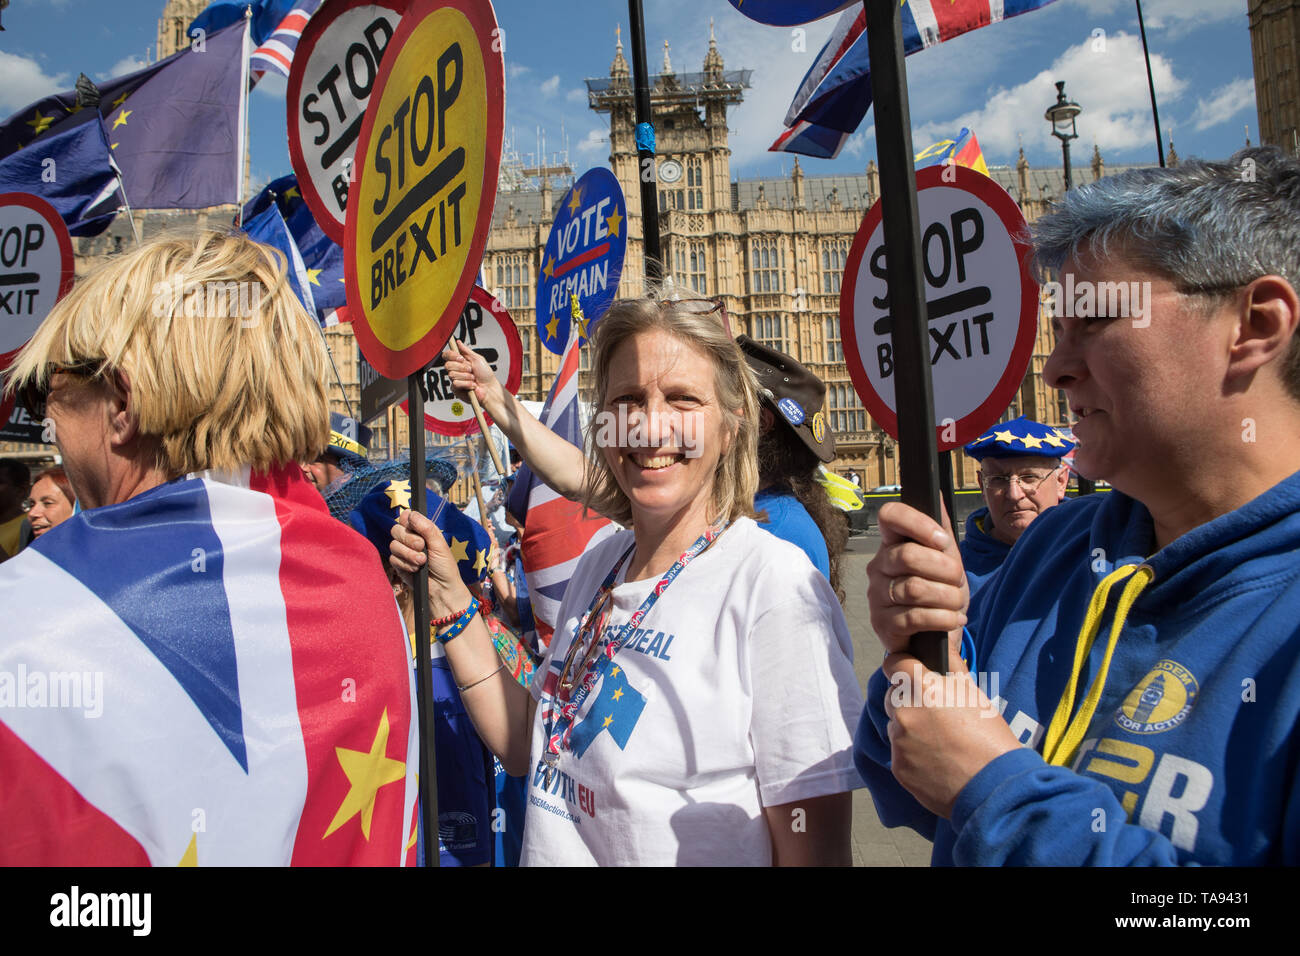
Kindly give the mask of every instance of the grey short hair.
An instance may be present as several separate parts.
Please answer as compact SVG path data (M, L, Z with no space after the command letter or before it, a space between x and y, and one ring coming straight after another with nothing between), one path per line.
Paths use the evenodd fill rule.
M1092 255L1103 261L1118 254L1167 278L1180 293L1203 296L1208 307L1221 302L1239 288L1264 275L1279 275L1295 286L1300 282L1300 162L1275 146L1242 149L1225 161L1189 160L1174 168L1142 168L1103 178L1065 193L1052 210L1031 226L1035 269L1056 272L1087 245ZM1300 336L1295 336L1279 372L1292 397L1300 399Z
M1243 149L1226 161L1188 160L1174 168L1142 168L1103 178L1066 192L1051 211L1031 227L1037 268L1056 271L1086 243L1101 260L1119 250L1168 278L1182 291L1244 285L1263 275L1278 274L1294 284L1300 276L1300 162L1274 146Z

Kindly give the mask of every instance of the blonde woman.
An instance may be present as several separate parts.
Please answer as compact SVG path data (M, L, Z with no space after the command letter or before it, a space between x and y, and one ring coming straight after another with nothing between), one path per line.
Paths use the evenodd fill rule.
M526 865L687 865L849 864L850 791L860 785L850 757L851 730L861 706L846 623L828 583L794 547L760 530L753 520L758 403L744 356L714 314L698 313L686 304L642 299L617 303L601 321L594 344L597 409L585 494L588 506L632 527L592 547L580 560L566 590L554 639L529 692L509 680L480 621L463 613L473 605L445 545L426 520L408 511L393 532L393 564L405 573L429 562L432 615L467 708L481 736L512 775L527 774L529 788L522 863Z
M390 589L367 541L333 520L300 468L327 444L326 355L315 323L289 289L279 254L239 236L209 232L149 242L90 273L52 310L13 365L7 387L23 391L25 407L52 427L72 489L83 509L0 568L0 672L69 675L73 706L0 708L0 864L169 865L397 864L406 859L415 794L414 725L405 636Z

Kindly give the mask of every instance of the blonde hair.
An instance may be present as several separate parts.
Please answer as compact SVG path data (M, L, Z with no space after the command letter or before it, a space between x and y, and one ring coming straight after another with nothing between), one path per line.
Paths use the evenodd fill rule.
M712 483L710 519L756 517L753 504L759 481L757 464L758 406L756 381L739 347L724 328L720 314L690 311L661 293L641 298L615 302L600 320L592 340L596 412L604 408L609 384L609 366L618 347L636 336L650 332L665 332L704 354L714 367L714 388L724 425L733 438L726 453L720 457ZM597 512L627 525L632 519L631 504L594 441L595 416L586 441L589 464L582 500L587 510Z
M131 387L130 407L142 435L157 438L160 459L156 464L171 477L208 469L234 470L246 465L258 471L313 458L328 444L327 356L315 319L306 312L287 282L283 255L238 234L205 231L193 236L162 237L111 260L87 275L52 310L14 362L5 388L14 392L31 384L44 389L57 366L103 360L103 378L110 382L115 371L125 372Z

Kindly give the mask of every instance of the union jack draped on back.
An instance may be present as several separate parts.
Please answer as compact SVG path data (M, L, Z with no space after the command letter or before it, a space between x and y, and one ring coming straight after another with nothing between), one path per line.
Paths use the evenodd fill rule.
M507 503L507 509L525 524L521 544L521 554L539 645L534 650L542 651L549 645L558 617L562 597L579 558L586 548L618 530L617 525L596 516L584 518L582 504L567 500L546 485L525 465L519 471ZM578 447L583 447L578 394L579 338L574 334L569 341L540 419L547 427Z
M254 85L267 72L273 72L288 77L296 48L307 22L320 5L321 0L299 0L274 31L252 54L250 60L250 71Z
M79 513L0 567L0 604L5 610L0 653L0 864L315 865L413 863L417 757L414 693L404 631L389 588L370 543L330 517L317 493L294 466L265 475L192 476L157 487L120 504Z

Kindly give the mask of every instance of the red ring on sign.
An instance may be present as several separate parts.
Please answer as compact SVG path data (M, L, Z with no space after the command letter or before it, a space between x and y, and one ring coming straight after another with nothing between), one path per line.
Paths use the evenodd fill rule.
M60 280L55 302L61 300L72 288L75 276L75 264L70 234L60 214L49 202L39 196L22 192L0 193L0 206L21 206L32 210L43 218L56 240L61 260ZM4 428L13 412L16 400L0 391L0 428ZM18 347L0 355L0 373L6 371L27 342Z
M1039 287L1028 268L1032 253L1027 234L1027 224L1017 204L993 179L965 166L954 165L929 167L916 172L917 191L932 188L956 188L978 198L994 211L1010 237L1020 266L1021 294L1021 313L1018 329L1006 369L986 399L976 408L955 423L955 440L946 442L941 438L945 426L935 425L936 441L940 452L966 445L995 424L1020 387L1032 356L1039 309ZM878 200L868 213L850 248L843 276L840 303L840 326L846 364L855 389L872 418L891 436L898 440L897 414L874 389L861 359L853 313L858 275L869 241L881 224L882 204ZM942 181L945 173L956 178L953 182Z
M510 361L509 369L504 387L512 395L517 395L522 379L522 345L515 322L502 304L485 289L476 285L472 290L470 298L486 310L501 325L507 344ZM425 414L425 424L427 429L437 434L454 437L477 433L479 429L477 419L473 416L462 422L448 422ZM409 402L405 399L399 404L403 413L409 415ZM490 428L493 423L492 416L484 410L484 419Z
M328 0L323 7L310 17L296 47L290 72L286 94L288 144L291 166L297 178L299 191L317 223L329 238L340 244L344 242L345 225L337 221L309 175L303 176L308 168L298 131L298 116L299 102L306 65L317 44L329 28L345 13L361 7L382 7L397 13L400 19L410 0ZM376 66L376 77L371 87L372 98L380 80L382 62ZM396 30L390 44L396 40ZM386 47L384 61L388 60Z

